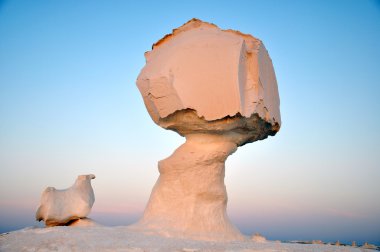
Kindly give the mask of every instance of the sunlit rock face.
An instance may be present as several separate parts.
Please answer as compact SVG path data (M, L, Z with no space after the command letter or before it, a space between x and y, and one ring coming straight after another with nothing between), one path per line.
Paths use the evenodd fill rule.
M41 203L36 213L36 220L39 221L43 220L46 226L69 225L73 224L73 220L77 220L81 218L85 218L90 212L95 200L94 192L90 181L95 178L96 175L90 174L88 175L80 175L71 187L63 190L58 190L53 187L49 187L44 190L41 197ZM91 221L86 220L82 222L82 224ZM74 224L79 226L79 223Z
M145 54L146 64L137 79L137 85L143 97L145 105L154 122L163 128L173 130L186 137L186 142L169 157L159 162L160 176L153 190L143 217L133 228L168 236L207 240L238 240L243 238L239 231L231 224L226 214L227 196L224 180L225 161L229 155L236 151L238 146L264 139L269 135L275 135L280 127L279 97L275 75L271 60L262 42L254 37L231 30L222 30L212 24L192 19L153 45L153 49Z

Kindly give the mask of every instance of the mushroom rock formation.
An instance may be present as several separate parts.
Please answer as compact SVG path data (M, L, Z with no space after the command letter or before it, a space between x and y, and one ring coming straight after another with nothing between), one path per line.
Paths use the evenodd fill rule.
M93 189L91 185L91 180L95 178L96 175L90 174L88 175L79 175L74 184L69 188L62 190L58 190L53 187L47 187L43 192L41 198L41 203L36 213L36 220L39 221L44 220L46 226L69 225L78 226L79 223L74 224L73 221L86 217L90 212L95 200ZM89 223L92 221L83 221L83 223Z
M145 53L146 63L137 80L137 85L142 95L146 107L153 121L161 127L175 131L186 138L186 142L169 157L158 163L160 176L153 189L143 217L132 228L172 237L179 237L204 240L240 240L244 237L230 222L226 213L227 195L224 183L225 161L229 155L236 151L239 146L275 135L279 131L280 123L279 98L276 79L271 60L262 42L252 36L232 30L222 30L215 25L196 19L192 19L154 44L151 51Z

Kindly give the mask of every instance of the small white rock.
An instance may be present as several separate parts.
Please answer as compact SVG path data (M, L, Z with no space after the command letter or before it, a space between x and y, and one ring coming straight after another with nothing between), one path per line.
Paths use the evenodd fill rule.
M46 188L42 194L41 199L41 204L36 213L36 220L39 221L44 220L47 227L48 226L64 225L73 220L86 217L90 212L95 200L93 189L91 185L91 180L95 178L95 175L91 174L87 175L80 175L75 182L74 185L67 189L63 190L58 190L53 187Z

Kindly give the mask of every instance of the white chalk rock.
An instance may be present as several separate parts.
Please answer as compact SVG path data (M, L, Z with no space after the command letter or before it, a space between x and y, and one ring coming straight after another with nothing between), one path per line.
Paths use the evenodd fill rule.
M41 204L36 213L36 220L39 221L43 220L47 226L65 225L74 220L86 217L90 212L95 200L93 189L91 185L91 180L95 178L95 175L91 174L89 175L80 175L75 182L74 185L67 189L62 190L58 190L53 187L46 188L42 194L41 199Z
M217 241L243 240L244 238L228 219L226 212L227 194L223 180L224 176L225 161L228 155L235 151L238 146L221 135L197 134L188 135L186 143L181 146L169 157L159 162L160 176L151 194L149 202L142 219L132 227L150 234L158 234L163 236Z
M267 122L280 125L279 98L276 79L271 60L266 49L261 41L250 35L231 30L221 30L216 26L196 19L192 19L153 45L153 50L145 54L146 64L137 79L137 84L144 99L145 104L151 116L156 123L177 111L187 109L195 110L198 116L208 121L215 120L238 114L247 118L256 113Z
M243 240L244 236L233 225L229 220L226 213L227 195L224 183L225 161L229 155L236 151L239 146L275 135L280 127L279 99L276 80L271 60L262 42L254 37L236 31L220 29L215 25L192 19L153 45L153 50L145 54L147 62L137 79L137 85L142 95L148 111L154 122L163 128L173 130L186 137L186 142L169 157L159 162L160 177L153 189L142 220L130 227L146 232L165 236L205 240L220 240L224 241Z

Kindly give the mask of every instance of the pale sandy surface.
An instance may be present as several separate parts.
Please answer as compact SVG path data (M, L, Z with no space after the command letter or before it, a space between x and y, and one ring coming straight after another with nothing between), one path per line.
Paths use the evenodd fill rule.
M265 251L269 252L278 251L332 251L375 251L367 249L330 245L308 244L309 245L282 243L271 241L264 243L259 243L248 240L239 242L212 242L185 240L147 235L129 230L127 227L52 227L50 228L28 228L6 234L0 235L0 251L132 251L136 252L145 251L182 251L186 252L205 251Z

